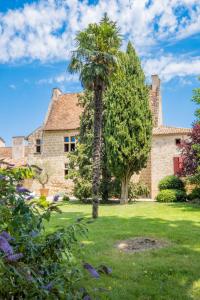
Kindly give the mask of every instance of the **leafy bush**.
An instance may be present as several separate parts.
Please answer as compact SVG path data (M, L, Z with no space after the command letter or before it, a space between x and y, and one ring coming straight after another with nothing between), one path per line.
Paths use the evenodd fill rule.
M183 190L175 190L176 194L176 201L179 202L185 202L187 198L187 195L185 191Z
M167 189L165 190L161 190L156 197L156 200L159 202L179 202L186 201L186 193L182 190L171 189Z
M69 202L70 201L70 197L67 195L63 195L62 200L64 202Z
M178 177L173 175L169 175L171 176L167 176L162 179L159 183L159 189L160 191L169 189L173 189L184 190L184 184L182 180Z
M191 200L200 200L200 188L194 188L190 194L188 195L188 199Z
M89 181L86 179L81 178L77 178L77 179L74 185L74 196L81 201L85 202L84 201L84 200L90 198L92 194L92 186L91 181Z
M0 299L82 299L82 293L76 289L75 283L81 278L81 271L77 254L80 250L78 240L79 236L86 233L86 226L79 220L74 224L63 229L59 229L53 233L45 233L44 221L49 221L53 211L59 211L55 202L51 203L47 202L45 198L40 198L39 201L34 199L29 195L29 191L20 185L24 175L22 171L7 165L4 169L0 169L0 279Z
M143 196L144 197L148 197L150 193L149 189L145 184L141 183L133 183L132 181L129 185L129 200L134 200L138 199L138 198Z

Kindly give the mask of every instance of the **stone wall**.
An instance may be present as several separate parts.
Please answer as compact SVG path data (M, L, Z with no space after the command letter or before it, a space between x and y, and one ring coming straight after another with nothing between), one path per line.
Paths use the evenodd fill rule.
M67 153L64 152L64 136L74 136L78 134L78 131L70 131L44 131L42 135L42 154L34 154L33 150L31 156L30 154L28 160L29 164L35 164L46 170L50 176L49 182L46 186L49 190L50 195L54 195L58 192L64 192L62 193L72 194L73 184L71 180L65 180L65 164L68 162ZM38 194L41 187L38 182L34 181L30 188ZM34 137L30 137L31 143L34 148L34 138L38 138L38 134Z
M17 160L21 159L25 157L25 140L24 136L16 136L18 137L13 137L12 142L12 159Z
M174 170L173 157L179 156L180 152L176 144L176 139L185 139L188 137L185 135L176 134L178 135L172 134L174 135L161 135L153 136L152 146L151 157L152 162L151 173L151 183L152 181L151 193L152 199L153 197L154 199L158 192L158 187L159 181L164 178L163 177L174 174Z

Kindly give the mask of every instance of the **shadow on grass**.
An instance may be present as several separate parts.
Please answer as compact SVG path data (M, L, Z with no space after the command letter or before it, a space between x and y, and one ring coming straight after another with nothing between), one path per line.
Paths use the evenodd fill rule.
M177 208L180 208L185 211L192 211L190 212L195 211L200 212L200 203L199 203L183 202L181 203L172 203L168 204L169 206Z
M195 221L187 220L168 220L160 218L153 218L141 216L131 216L127 218L119 216L102 216L93 223L88 225L89 231L88 244L85 245L85 259L96 266L102 263L109 265L113 270L112 276L98 281L92 281L88 278L85 283L90 288L103 286L109 284L111 290L106 297L99 295L100 299L143 299L156 300L164 299L168 300L183 299L187 300L200 299L200 219ZM171 244L167 247L162 249L153 250L137 253L129 254L121 252L115 248L116 241L137 237L139 236L152 237L168 240ZM72 222L82 215L88 217L88 213L78 211L74 212L64 212L53 217L52 227L62 227ZM199 211L200 208L190 204L183 203L174 205L178 208L189 211ZM196 283L196 289L192 288Z

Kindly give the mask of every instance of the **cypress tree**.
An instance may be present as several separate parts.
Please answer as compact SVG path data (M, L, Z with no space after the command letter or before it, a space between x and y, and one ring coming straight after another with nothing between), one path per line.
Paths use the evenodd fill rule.
M126 203L128 200L128 187L131 177L134 173L138 173L141 169L145 167L151 147L152 125L152 119L149 101L149 89L145 82L145 76L141 66L140 61L130 41L128 44L126 53L121 53L119 59L120 63L118 69L112 77L111 84L106 93L105 99L106 103L105 131L106 149L108 158L109 166L112 172L121 182L121 203Z

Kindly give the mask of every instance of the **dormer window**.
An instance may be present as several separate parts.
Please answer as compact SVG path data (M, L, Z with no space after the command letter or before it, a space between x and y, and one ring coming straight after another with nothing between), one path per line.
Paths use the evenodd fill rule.
M76 145L76 137L74 136L66 136L68 137L64 137L64 152L70 152L75 151Z
M36 139L36 153L41 153L41 139Z

